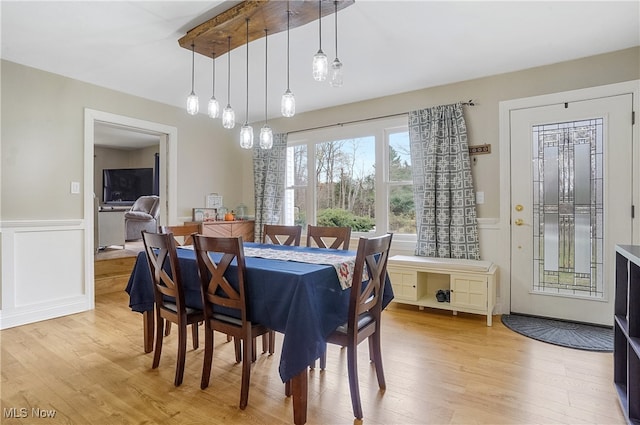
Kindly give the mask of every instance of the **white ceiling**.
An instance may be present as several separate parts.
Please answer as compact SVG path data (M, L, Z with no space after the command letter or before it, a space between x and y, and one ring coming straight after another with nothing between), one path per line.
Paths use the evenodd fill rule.
M311 78L311 58L318 48L318 21L291 30L291 90L296 96L298 113L398 93L579 58L640 45L640 1L533 1L390 1L356 0L355 4L338 13L339 57L344 65L344 86L337 89ZM1 0L1 57L7 60L182 108L191 89L191 52L179 46L177 40L190 29L238 2L136 1L11 1ZM279 115L280 96L286 90L286 36L284 32L269 37L269 63L268 106L270 118ZM264 38L249 44L249 122L264 119ZM231 104L236 112L236 121L245 121L245 47L231 51ZM205 114L207 102L212 94L212 60L196 54L195 89L200 98L200 111ZM227 53L222 51L216 62L216 96L223 106L227 103ZM323 18L323 49L331 61L334 57L334 15Z

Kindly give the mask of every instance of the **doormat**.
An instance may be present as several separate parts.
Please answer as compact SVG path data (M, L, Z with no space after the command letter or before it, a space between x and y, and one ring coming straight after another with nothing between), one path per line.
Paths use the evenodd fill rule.
M613 352L613 337L614 333L612 327L599 326L560 320L515 314L508 315L502 315L501 321L508 328L520 334L540 341L570 348L590 351L605 352Z

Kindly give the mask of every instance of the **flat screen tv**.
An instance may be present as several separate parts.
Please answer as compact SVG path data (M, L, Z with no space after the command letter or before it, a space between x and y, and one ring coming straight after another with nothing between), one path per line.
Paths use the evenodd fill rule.
M103 169L103 199L105 204L120 205L132 205L140 196L157 194L154 190L154 177L153 168L130 168L126 169Z

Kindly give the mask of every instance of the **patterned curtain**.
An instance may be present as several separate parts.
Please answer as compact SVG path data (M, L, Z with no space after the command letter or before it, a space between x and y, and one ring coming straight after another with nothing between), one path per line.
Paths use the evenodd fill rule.
M444 105L409 112L410 149L413 168L414 197L416 208L417 238L416 255L423 256L453 258L479 259L479 249L475 197L469 157L466 126L461 103Z
M279 223L284 197L286 170L286 160L287 134L274 134L274 140L273 147L267 150L263 149L256 145L253 152L255 204L255 242L262 242L263 224L275 224Z

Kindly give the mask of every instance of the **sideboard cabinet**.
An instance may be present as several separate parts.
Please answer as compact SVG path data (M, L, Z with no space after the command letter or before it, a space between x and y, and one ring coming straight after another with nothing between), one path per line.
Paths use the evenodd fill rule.
M254 242L254 230L255 220L236 220L234 221L218 221L196 222L188 222L184 224L198 224L200 227L200 233L206 236L219 237L233 237L242 236L244 242Z
M640 424L640 246L624 245L616 245L616 264L614 318L614 384L617 390L620 402L628 423Z

